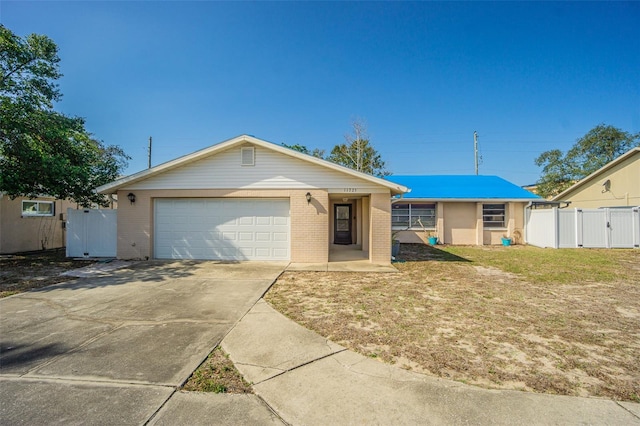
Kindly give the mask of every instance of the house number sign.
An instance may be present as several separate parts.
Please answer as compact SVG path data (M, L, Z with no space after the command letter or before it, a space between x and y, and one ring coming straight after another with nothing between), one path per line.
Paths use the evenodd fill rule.
M347 193L353 193L357 192L357 189L355 188L343 188L344 192Z

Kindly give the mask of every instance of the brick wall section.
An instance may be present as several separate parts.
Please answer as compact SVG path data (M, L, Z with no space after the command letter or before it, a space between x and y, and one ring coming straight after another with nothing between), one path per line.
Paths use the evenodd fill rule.
M378 264L390 264L391 254L391 211L390 192L385 193L372 193L370 199L370 262Z
M123 190L118 192L118 197L121 201L118 207L118 233L117 256L121 259L142 259L153 258L153 233L154 225L153 198L174 198L205 197L220 198L224 197L243 198L290 198L291 262L328 262L328 192L315 189L311 190L232 190L215 189L217 190ZM136 202L132 205L126 197L129 192L136 194ZM307 204L305 194L311 191L313 198L311 204Z
M291 216L291 261L301 263L323 263L328 262L329 240L329 197L326 191L314 189L312 190L292 190L290 202ZM306 196L307 191L312 194L311 203L307 203Z
M153 191L118 191L118 197L117 232L118 236L117 241L117 257L120 259L148 259L152 257L151 242L153 215L153 207L149 193ZM128 200L127 196L129 192L133 192L136 196L136 201L132 205Z
M369 197L362 198L362 216L361 220L362 224L362 250L367 252L369 251L370 237L370 212L370 202Z

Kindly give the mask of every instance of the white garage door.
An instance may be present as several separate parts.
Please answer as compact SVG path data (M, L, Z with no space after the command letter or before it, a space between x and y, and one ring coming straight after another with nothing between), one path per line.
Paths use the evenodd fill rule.
M154 256L160 259L209 259L232 260L289 260L290 241L289 234L289 199L225 199L201 198L199 199L156 199L155 204L155 213Z

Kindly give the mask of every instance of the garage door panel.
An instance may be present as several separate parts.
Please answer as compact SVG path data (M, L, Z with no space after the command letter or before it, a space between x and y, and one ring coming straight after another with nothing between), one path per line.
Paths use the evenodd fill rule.
M272 235L272 241L274 241L283 242L288 241L288 236L286 233L282 233L274 232Z
M242 226L253 226L255 221L254 218L255 217L241 217L240 219L239 217L239 222L238 224Z
M239 260L288 260L290 256L289 219L289 200L280 199L156 199L155 204L155 215L154 254L156 258Z
M271 218L267 217L256 217L256 225L268 226L271 225Z
M256 232L255 235L256 241L264 242L265 241L271 241L271 234L268 232Z
M235 241L237 237L237 234L234 232L228 232L228 231L222 233L222 239L225 241Z
M282 257L288 254L288 251L287 251L283 249L273 249L272 254L273 257Z
M273 220L274 225L287 225L288 221L284 218L274 217Z
M255 241L255 233L251 232L239 232L238 237L239 235L239 241L247 241L251 242Z

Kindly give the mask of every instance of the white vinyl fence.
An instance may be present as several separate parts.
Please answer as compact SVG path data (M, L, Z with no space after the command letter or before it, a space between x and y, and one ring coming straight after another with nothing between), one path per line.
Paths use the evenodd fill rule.
M117 210L84 209L78 210L69 208L67 211L66 238L66 257L116 257L117 235Z
M574 209L526 209L526 224L525 241L529 244L540 247L563 248L636 248L640 247L640 207L632 208Z

